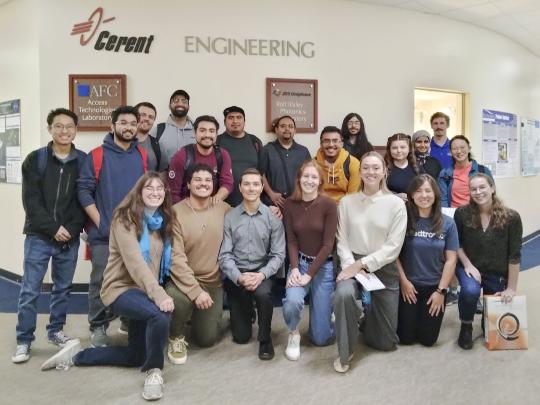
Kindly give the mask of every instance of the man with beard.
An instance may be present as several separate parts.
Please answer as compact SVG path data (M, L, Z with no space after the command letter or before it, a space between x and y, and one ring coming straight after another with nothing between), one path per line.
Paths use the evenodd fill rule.
M136 136L139 117L138 110L131 106L121 106L112 112L111 116L112 120L111 131L105 136L103 144L89 153L81 169L78 181L78 199L92 222L88 231L88 242L90 246L92 266L89 285L89 309L88 316L91 333L91 343L93 347L107 346L106 330L113 317L103 304L100 297L100 293L103 277L109 254L109 229L114 210L131 189L142 174L146 171L147 157L145 150L137 144Z
M149 133L152 128L156 118L157 114L156 108L152 103L144 101L134 105L139 114L139 121L136 135L138 142L138 144L146 150L148 158L148 170L159 170L161 155L159 144L155 138L149 135Z
M218 255L223 236L224 217L231 207L224 202L213 203L211 198L214 180L214 171L209 165L197 163L185 174L190 194L173 208L179 221L175 222L173 229L173 250L170 280L166 285L166 292L174 301L174 310L171 322L168 350L168 357L172 364L183 364L187 361L186 324L191 321L191 341L200 347L208 347L215 344L219 335L223 304L222 278L218 263ZM194 124L197 132L197 119Z
M320 147L316 157L316 160L325 174L323 181L323 189L326 195L338 202L344 195L358 192L360 184L360 162L343 148L343 140L340 129L334 126L327 126L322 131L320 137Z
M171 113L166 122L160 123L151 131L150 135L154 137L159 143L161 151L161 155L160 170L166 170L172 157L179 150L184 146L195 142L194 137L194 131L193 124L188 115L190 104L190 95L184 90L176 90L170 97L169 106Z
M431 116L430 121L434 135L431 141L430 148L430 155L438 160L444 170L445 169L451 167L452 163L452 158L450 150L450 141L447 136L447 132L450 122L450 117L442 112L436 112Z
M260 165L262 160L262 144L259 138L245 131L245 112L241 107L235 106L229 106L223 112L226 131L218 136L216 143L229 152L232 162L232 170L234 182L234 186L226 201L229 204L234 207L238 205L242 202L242 196L239 190L240 179L245 170L249 168L255 168L260 169Z
M197 118L194 124L196 144L187 145L182 148L174 155L169 164L168 180L173 202L176 203L188 197L189 193L187 185L187 174L194 165L202 163L206 164L212 168L213 182L213 190L211 200L214 205L227 198L233 188L233 180L231 168L231 159L228 151L215 145L219 124L213 116L204 115Z
M265 193L263 200L266 205L274 205L278 207L282 210L286 199L293 194L296 176L298 170L305 160L311 160L311 155L306 147L295 142L294 137L296 129L296 125L294 119L290 116L286 115L278 118L273 123L273 129L276 135L276 140L265 145L263 149L263 157L261 165L264 179L264 189Z

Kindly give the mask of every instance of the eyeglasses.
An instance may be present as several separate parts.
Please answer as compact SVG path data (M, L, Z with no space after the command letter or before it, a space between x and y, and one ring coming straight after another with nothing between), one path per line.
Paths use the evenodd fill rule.
M127 121L118 121L114 124L124 127L132 127L136 128L138 124L137 121L125 122Z
M341 143L341 139L324 139L320 142L324 145L326 145L335 144L336 145Z
M351 120L349 122L348 120L348 125L351 126L359 126L361 125L360 121L356 120L355 121Z
M149 186L145 186L144 189L145 191L150 193L157 192L162 192L165 190L164 186L159 186L155 187Z
M55 130L60 132L64 130L68 131L72 131L75 130L76 126L72 124L62 125L64 124L55 124L51 127Z

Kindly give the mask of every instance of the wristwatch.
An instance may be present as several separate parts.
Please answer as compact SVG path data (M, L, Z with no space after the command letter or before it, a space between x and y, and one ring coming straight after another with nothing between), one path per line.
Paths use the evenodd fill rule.
M447 288L443 288L437 287L436 291L441 294L445 296L446 296L446 295L448 291L448 289Z

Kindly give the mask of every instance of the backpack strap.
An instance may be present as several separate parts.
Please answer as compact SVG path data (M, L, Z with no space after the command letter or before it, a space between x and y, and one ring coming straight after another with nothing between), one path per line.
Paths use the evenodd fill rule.
M195 160L195 145L193 144L189 144L184 147L186 154L186 156L184 166L184 179L188 172L194 164Z
M261 149L261 143L259 139L255 136L251 134L248 134L253 145L257 153L259 153Z
M350 162L351 160L350 155L351 157L350 152L344 162L343 168L345 177L346 177L347 181L349 181L350 177Z
M148 170L148 156L146 151L141 145L137 145L137 148L142 158L143 162L144 173L146 173Z
M157 126L156 138L155 138L158 143L160 139L163 134L166 127L166 123L164 122L160 123Z
M96 182L99 182L99 178L102 166L103 160L103 148L104 147L100 146L91 151L91 153L94 169L94 173L96 180Z
M159 144L156 138L154 138L150 136L150 143L153 151L156 158L156 170L159 171L161 159L161 152Z
M39 148L37 151L37 166L40 177L43 177L47 165L48 157L48 150L47 146L46 146Z

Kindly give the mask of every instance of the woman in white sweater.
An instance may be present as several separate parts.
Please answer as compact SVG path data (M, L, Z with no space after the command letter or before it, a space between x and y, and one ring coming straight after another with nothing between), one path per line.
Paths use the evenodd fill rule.
M334 370L343 373L349 370L349 364L352 359L359 332L358 326L360 322L365 343L377 349L386 351L394 349L398 341L396 332L399 296L399 275L396 263L406 233L407 216L404 202L386 188L386 167L382 158L377 152L368 152L363 157L361 163L361 185L360 192L346 196L339 202L338 213L337 251L341 262L341 270L337 277L337 286L334 299L334 310L336 321L336 333L339 356L334 362ZM372 291L371 304L364 310L359 298L360 286L354 277L359 273L369 277L371 273L375 273L384 285L386 289Z

